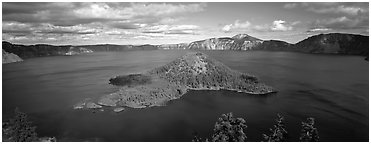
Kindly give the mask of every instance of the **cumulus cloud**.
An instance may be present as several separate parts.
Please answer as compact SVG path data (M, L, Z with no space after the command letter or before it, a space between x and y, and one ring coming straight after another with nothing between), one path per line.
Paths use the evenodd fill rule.
M276 20L274 21L273 21L271 29L273 31L288 31L293 29L294 28L290 25L285 22L287 21L280 20Z
M247 21L240 23L239 20L236 20L234 24L231 24L225 25L222 29L223 32L229 32L233 30L237 30L236 29L238 30L245 29L245 30L249 28L251 24L249 21Z
M272 32L289 31L293 30L295 25L297 25L301 23L300 21L291 22L287 22L283 20L276 20L271 23L272 24L267 24L255 25L251 23L248 21L240 23L239 20L236 20L234 24L230 24L226 25L222 28L222 31L226 33L233 31L248 31L267 32Z
M5 2L3 5L3 37L9 39L15 39L21 36L30 40L51 40L92 39L91 35L99 38L106 35L105 39L109 39L114 37L119 38L131 38L142 35L144 33L158 33L162 35L169 34L197 34L198 26L192 25L174 25L174 23L180 20L189 13L194 13L203 11L207 5L204 3L82 3L78 2L70 3L19 3Z

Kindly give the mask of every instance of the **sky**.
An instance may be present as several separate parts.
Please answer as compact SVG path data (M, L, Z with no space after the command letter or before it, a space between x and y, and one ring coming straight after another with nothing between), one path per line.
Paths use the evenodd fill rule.
M70 44L75 45L98 44L166 44L185 43L215 37L231 37L237 34L246 34L264 40L280 40L292 43L296 43L310 36L322 33L332 33L336 32L369 35L369 8L368 3L337 3L333 2L319 3L309 3L301 2L297 3L271 2L256 3L250 2L221 2L193 3L185 2L181 3L169 2L146 3L142 2L137 3L123 2L92 3L62 2L43 2L22 3L2 2L2 40L20 44L44 44L63 45Z

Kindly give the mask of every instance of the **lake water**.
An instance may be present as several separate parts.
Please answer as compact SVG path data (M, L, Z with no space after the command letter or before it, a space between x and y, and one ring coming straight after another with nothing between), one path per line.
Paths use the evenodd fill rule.
M178 100L171 101L164 107L156 107L144 109L127 109L120 113L115 113L109 110L94 113L88 110L73 110L73 105L87 98L96 99L103 95L114 92L119 88L108 84L108 79L117 75L141 72L163 65L187 53L187 51L156 50L152 51L102 52L78 56L58 56L28 59L23 62L3 65L3 93L2 97L3 119L11 118L15 107L19 107L21 111L28 113L31 119L37 127L38 136L55 136L58 141L191 141L195 131L202 137L211 137L214 124L222 113L233 112L234 116L245 118L248 127L245 131L249 141L262 141L262 133L267 133L273 126L277 112L284 116L291 141L298 141L302 121L309 117L315 117L321 141L368 141L369 131L369 111L368 80L369 72L368 62L357 56L318 55L286 52L270 52L254 51L250 52L232 51L203 51L208 55L222 62L233 69L258 76L261 81L278 89L279 93L263 96L257 96L228 91L190 91Z

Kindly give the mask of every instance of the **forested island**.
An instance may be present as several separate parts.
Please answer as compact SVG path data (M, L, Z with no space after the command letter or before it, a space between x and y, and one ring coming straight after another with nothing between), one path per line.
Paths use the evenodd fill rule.
M179 98L189 90L218 90L222 89L229 90L251 94L256 94L261 95L276 92L276 90L271 87L261 83L259 81L255 76L235 71L205 54L198 52L192 52L194 53L189 53L165 65L140 74L132 74L114 77L109 80L111 84L121 86L120 90L111 94L101 97L96 103L90 102L83 102L76 105L75 108L94 108L92 109L102 108L102 106L117 107L146 108L144 107L161 106L171 100Z

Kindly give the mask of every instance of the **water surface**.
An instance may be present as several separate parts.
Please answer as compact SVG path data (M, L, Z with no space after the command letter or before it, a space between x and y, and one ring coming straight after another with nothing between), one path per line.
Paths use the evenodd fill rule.
M116 75L141 72L163 65L187 53L187 51L156 50L152 51L102 52L78 56L58 56L28 59L23 62L3 65L3 120L11 117L15 107L19 107L21 111L28 113L31 118L37 126L37 131L40 136L56 136L59 141L190 141L196 131L201 137L210 137L216 120L222 113L233 112L236 117L241 117L247 120L248 127L246 131L249 141L262 141L262 133L267 133L269 128L273 127L275 115L280 112L286 119L286 123L291 141L298 141L301 121L308 117L316 117L316 125L319 130L321 141L368 141L368 125L369 120L368 111L368 62L357 56L318 55L284 52L267 52L255 51L251 52L231 51L203 51L208 55L222 62L233 69L258 76L261 81L278 89L279 93L262 96L257 96L228 91L191 91L178 100L169 102L167 106L144 109L128 109L120 113L115 113L111 111L96 112L72 109L73 105L84 99L96 99L103 95L117 91L117 87L108 84L108 79Z

